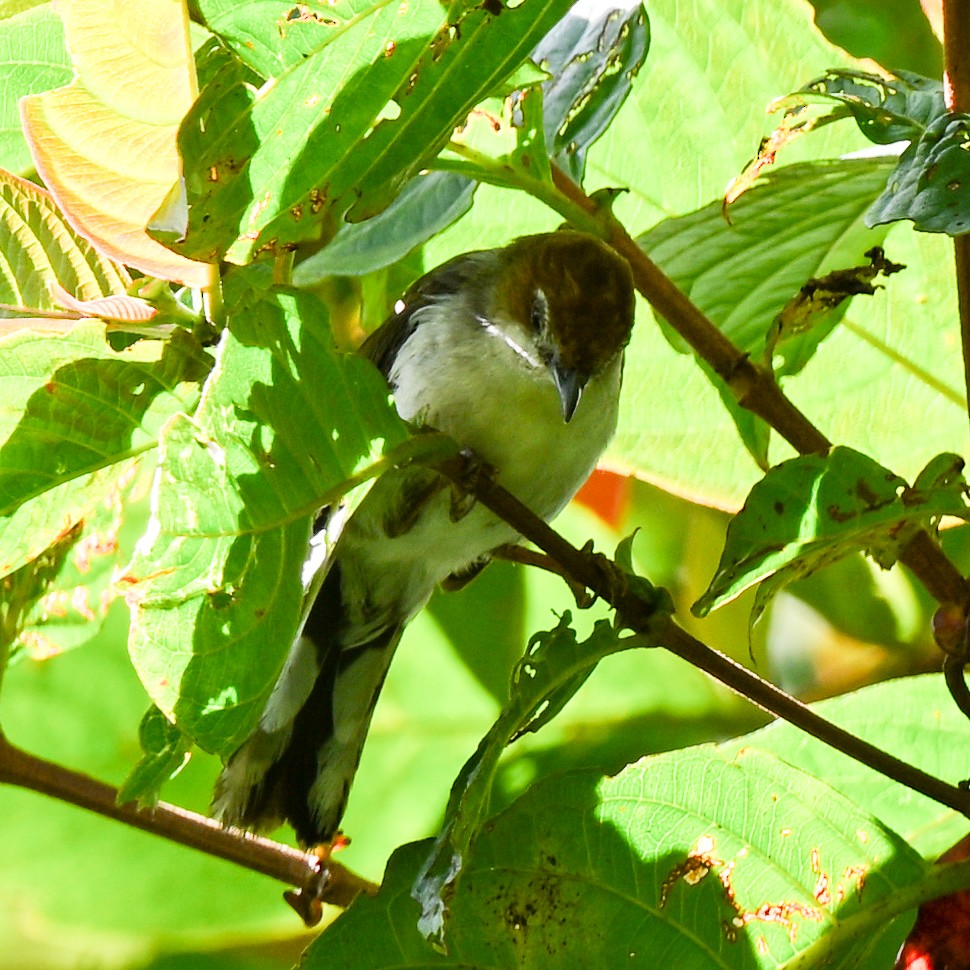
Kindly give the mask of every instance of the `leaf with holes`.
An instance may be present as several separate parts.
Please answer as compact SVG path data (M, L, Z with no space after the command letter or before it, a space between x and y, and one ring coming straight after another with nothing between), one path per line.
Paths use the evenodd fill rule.
M206 88L183 124L179 139L189 203L185 240L173 242L182 253L208 260L222 257L242 264L265 252L285 252L302 240L333 236L341 220L361 221L387 208L408 180L429 164L476 104L496 89L522 64L533 47L570 6L569 0L529 0L493 15L483 4L462 10L458 20L450 23L438 4L347 0L305 23L289 24L286 16L293 4L278 4L275 23L302 31L294 43L307 57L284 55L281 72L258 90L246 84L243 65L229 67Z
M307 970L338 965L362 968L448 966L508 968L535 966L550 968L648 966L660 952L669 966L699 970L718 967L777 968L819 949L844 954L854 944L866 944L885 927L887 907L905 908L902 892L913 894L930 867L895 833L845 795L773 755L748 747L734 754L706 745L643 759L610 779L587 769L544 779L493 820L471 851L460 886L448 902L443 956L416 931L417 908L404 897L426 844L406 846L392 857L379 895L362 899L314 943L303 959Z
M842 107L852 115L864 135L876 144L892 144L896 142L917 140L926 129L946 114L942 85L939 81L904 71L899 71L896 77L888 78L860 71L844 70L830 70L805 86L802 90L779 102L779 106L798 105L808 95L814 100Z
M580 688L603 658L641 644L620 636L607 620L598 620L591 635L579 643L568 610L554 630L535 634L530 640L525 655L513 672L509 699L500 715L471 758L466 762L453 787L441 832L412 890L422 909L420 924L423 934L440 937L444 926L447 896L452 893L468 853L483 825L492 783L499 759L507 746L523 735L537 731L557 715ZM657 592L648 583L647 596ZM661 596L658 602L663 609L667 601Z
M605 130L625 101L633 81L646 57L649 44L649 27L646 10L640 2L604 4L595 0L585 0L574 5L563 19L542 40L533 52L532 58L552 76L542 83L543 120L545 141L553 157L574 181L582 182L587 151Z
M797 105L816 100L834 104L851 113L865 137L878 144L910 141L887 185L865 216L867 225L874 226L902 219L912 220L918 230L956 235L970 231L970 208L964 188L970 183L970 164L966 162L970 136L970 116L947 111L941 82L900 70L894 79L861 72L832 70L783 101L781 105Z
M956 236L970 231L970 162L970 115L963 114L944 117L929 125L901 156L899 163L884 192L873 204L866 216L867 225L877 225L903 219L912 220L916 229L929 232L943 232Z
M943 463L947 471L929 481L924 475L919 489L909 489L905 481L861 453L838 446L827 456L809 455L788 460L772 468L752 490L742 510L731 520L719 566L706 592L691 608L695 615L703 616L761 580L768 580L753 610L753 620L763 611L767 598L785 583L809 573L824 564L861 550L871 553L886 569L894 560L899 546L910 538L914 529L931 523L944 515L968 517L963 478L952 473L953 455Z
M831 271L865 262L864 253L882 241L885 233L866 229L861 218L891 173L893 162L882 158L793 165L766 175L726 212L719 201L684 216L665 220L637 239L638 244L741 350L759 359L765 354L766 340L779 313L810 279ZM848 301L811 328L779 346L776 370L781 375L795 374L809 363L823 340L830 335L848 309ZM700 368L715 387L760 468L768 467L768 426L736 403L733 392L702 363ZM663 333L677 351L687 353L687 344L662 320ZM628 356L627 373L634 375L651 362L640 358L634 349ZM632 395L651 393L652 382L631 378Z

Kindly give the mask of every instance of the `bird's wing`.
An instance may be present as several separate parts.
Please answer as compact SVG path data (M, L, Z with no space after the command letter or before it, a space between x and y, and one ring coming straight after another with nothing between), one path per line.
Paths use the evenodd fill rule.
M482 261L490 258L492 251L486 250L459 255L431 271L412 284L402 298L403 306L367 337L359 349L359 353L371 361L388 378L398 352L420 323L419 311L465 288L470 278L478 272Z

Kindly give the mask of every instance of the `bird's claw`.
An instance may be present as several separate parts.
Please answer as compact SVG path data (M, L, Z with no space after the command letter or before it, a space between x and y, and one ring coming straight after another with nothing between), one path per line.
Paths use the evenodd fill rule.
M460 481L452 485L451 493L451 507L450 514L452 522L457 522L466 516L474 507L477 501L473 493L476 484L484 478L493 479L497 470L469 449L462 449L459 454L462 461L462 472Z

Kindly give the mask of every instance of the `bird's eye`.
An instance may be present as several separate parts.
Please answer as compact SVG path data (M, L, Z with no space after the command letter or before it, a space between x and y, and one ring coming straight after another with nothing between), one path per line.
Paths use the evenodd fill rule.
M534 294L531 306L530 322L532 327L537 333L542 331L546 324L548 312L548 303L544 293L541 289L537 289Z

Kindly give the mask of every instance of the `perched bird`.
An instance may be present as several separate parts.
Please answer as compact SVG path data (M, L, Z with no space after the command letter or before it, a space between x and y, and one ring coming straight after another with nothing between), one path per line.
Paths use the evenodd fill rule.
M551 519L567 504L592 471L615 429L625 347L634 321L634 294L630 266L602 241L574 230L521 237L505 247L460 255L421 278L405 295L402 307L364 342L360 351L380 368L391 387L398 412L406 421L448 434L494 471L497 481L544 519ZM255 733L230 757L217 784L212 808L226 824L261 829L289 820L304 846L330 841L338 829L377 698L396 646L408 621L423 607L438 583L458 585L481 570L496 547L519 539L514 530L479 504L456 505L451 488L432 469L410 466L385 473L345 524L340 507L321 511L310 556L329 546L325 538L343 528L324 566L325 579L267 703Z

